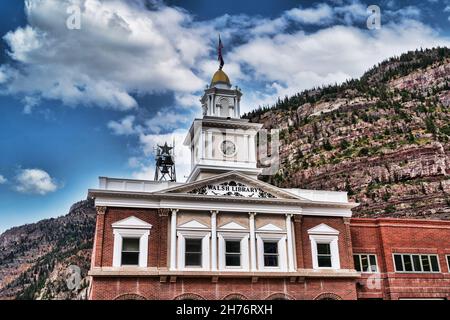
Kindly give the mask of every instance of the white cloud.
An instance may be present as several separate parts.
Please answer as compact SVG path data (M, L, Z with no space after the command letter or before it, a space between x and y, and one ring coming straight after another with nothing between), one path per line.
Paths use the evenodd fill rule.
M41 98L57 99L68 105L85 104L127 110L135 108L138 104L131 94L169 91L190 92L198 90L203 86L203 82L192 70L200 58L208 55L209 30L203 26L189 27L192 23L190 15L180 9L160 5L157 10L145 10L145 0L129 2L113 0L79 0L82 11L80 30L70 30L65 27L68 16L66 9L74 1L68 0L26 0L27 26L8 33L4 38L9 47L10 56L21 65L18 69L4 67L1 71L0 82L6 77L11 78L7 85L7 91L12 94L38 94Z
M333 10L329 5L325 4L320 4L313 8L308 8L304 9L300 8L296 8L292 9L287 12L287 16L296 21L306 24L324 24L330 22L333 16Z
M15 190L21 193L26 193L44 195L56 191L59 187L55 180L45 171L40 169L21 169L16 177L16 183Z
M2 175L0 175L0 185L3 184L5 184L7 181L7 179Z
M139 129L134 127L135 116L131 115L125 117L119 121L111 121L108 123L108 127L112 130L115 135L129 135L137 133Z
M249 30L252 34L257 35L271 34L275 34L285 29L288 24L288 20L286 16L282 15L281 17L273 19L260 19L256 22L254 27Z
M109 121L107 125L109 129L111 129L112 133L116 135L136 135L149 133L152 134L159 134L163 132L169 132L179 128L188 126L192 120L193 113L182 109L181 111L175 108L170 108L172 109L163 110L156 112L156 114L148 119L144 119L142 124L138 124L135 115L130 115L125 117L118 121ZM184 113L180 112L184 110Z
M31 114L34 107L36 107L40 102L40 98L31 96L25 96L22 100L22 102L24 105L23 113L26 114Z
M367 5L361 3L357 1L353 1L352 3L346 4L339 6L334 7L334 11L335 15L339 16L345 24L350 25L356 22L360 22L366 20L368 16Z
M178 128L187 126L192 120L190 114L186 115L187 114L178 113L171 111L158 111L156 115L150 119L144 122L150 131L150 132L159 134L163 131L170 131Z
M4 40L9 44L11 49L9 52L10 56L14 59L25 63L32 61L32 54L38 50L42 45L40 36L31 26L27 26L24 28L20 27L14 32L9 32L4 36Z
M4 38L9 47L11 57L21 66L0 65L0 90L33 98L35 102L42 98L57 99L68 105L92 105L132 111L138 105L132 94L169 92L174 94L177 107L188 108L195 106L199 108L198 98L217 67L217 61L211 58L219 31L225 43L225 69L234 84L245 88L256 80L262 82L261 96L268 98L331 82L339 82L349 77L360 76L363 71L384 58L412 49L438 44L444 45L448 42L422 23L409 22L408 18L418 18L421 11L412 5L400 10L382 12L382 30L377 32L351 27L354 22L363 22L368 18L367 5L357 1L337 1L332 5L322 3L309 7L292 8L272 19L256 16L226 14L211 20L196 21L193 15L179 8L168 7L159 2L153 3L154 10L147 10L145 0L124 1L114 0L77 0L82 9L81 30L70 30L65 27L67 17L66 8L74 0L26 0L27 26L8 33ZM309 34L303 31L303 25L323 26L317 31ZM34 106L25 100L25 112L30 112ZM255 92L244 92L244 100L255 95ZM324 27L333 23L345 25ZM240 44L232 47L235 40ZM397 21L390 25L386 21Z

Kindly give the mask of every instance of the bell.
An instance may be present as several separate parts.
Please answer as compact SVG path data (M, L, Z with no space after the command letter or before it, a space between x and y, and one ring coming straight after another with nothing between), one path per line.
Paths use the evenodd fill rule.
M169 173L168 167L167 166L163 166L161 170L161 173L165 174Z

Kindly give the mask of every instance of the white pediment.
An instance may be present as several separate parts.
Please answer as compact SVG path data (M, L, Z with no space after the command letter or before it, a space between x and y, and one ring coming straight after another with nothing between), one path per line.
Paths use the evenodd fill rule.
M246 228L239 224L235 222L230 222L220 227L219 228L219 229L236 230L246 230Z
M308 230L308 234L328 235L338 235L339 233L339 231L323 223L322 223Z
M116 222L112 224L113 229L114 228L118 228L139 229L151 229L152 225L134 216L130 216L130 217L124 219Z
M282 229L277 226L273 224L269 223L270 224L267 224L257 229L259 231L282 231Z
M295 199L306 200L306 199L298 196L272 185L245 175L235 171L222 174L197 181L189 183L162 191L163 193L182 194L196 195L200 196L227 197L236 197L258 199Z
M209 227L195 220L192 220L188 222L178 226L178 228L199 229L204 229Z
M205 195L214 196L229 196L233 197L256 198L276 198L276 196L269 192L258 186L253 184L245 183L236 179L237 180L229 180L225 181L217 182L206 183L201 186L188 191L189 194Z

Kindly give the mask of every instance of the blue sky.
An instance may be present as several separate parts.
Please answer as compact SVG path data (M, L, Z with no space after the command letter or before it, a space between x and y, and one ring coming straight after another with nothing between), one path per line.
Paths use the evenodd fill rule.
M153 179L152 152L154 144L174 139L179 147L190 122L200 114L199 96L217 67L215 46L219 32L225 45L225 70L235 85L239 85L244 91L243 108L248 111L260 105L273 103L277 97L291 94L314 86L342 81L352 77L358 77L368 68L386 58L415 48L450 45L450 0L406 1L395 0L371 2L355 0L316 1L220 1L166 1L36 0L26 1L0 0L0 232L16 225L65 214L72 203L85 198L88 187L96 187L98 176L131 177ZM369 4L378 4L381 10L381 30L368 30L366 26ZM75 4L79 5L81 28L73 30L66 28L67 8ZM188 150L177 147L178 170L180 181L188 172Z

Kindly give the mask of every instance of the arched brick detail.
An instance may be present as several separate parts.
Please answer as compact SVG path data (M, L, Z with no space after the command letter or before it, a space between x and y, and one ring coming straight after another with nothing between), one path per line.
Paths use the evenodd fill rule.
M114 300L147 300L146 298L138 294L132 293L126 293L128 294L123 294L116 297Z
M245 296L241 294L237 293L231 293L233 294L229 294L224 297L223 300L247 300L249 299Z
M332 293L322 293L318 295L313 299L316 300L342 300L342 298L336 294Z
M199 295L194 293L184 293L174 298L174 300L206 300L201 296Z
M293 297L287 294L283 293L274 293L267 297L265 300L296 300Z

